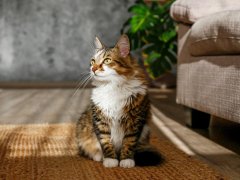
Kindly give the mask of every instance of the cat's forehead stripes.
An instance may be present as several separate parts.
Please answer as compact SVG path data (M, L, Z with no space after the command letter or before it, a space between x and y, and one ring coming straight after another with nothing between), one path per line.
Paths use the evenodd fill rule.
M95 59L100 59L102 55L103 53L104 55L105 50L103 49L101 50L99 50L94 56Z
M112 51L108 49L101 49L103 50L99 50L94 56L94 59L99 63L100 63L106 58L112 57L111 56L109 53Z

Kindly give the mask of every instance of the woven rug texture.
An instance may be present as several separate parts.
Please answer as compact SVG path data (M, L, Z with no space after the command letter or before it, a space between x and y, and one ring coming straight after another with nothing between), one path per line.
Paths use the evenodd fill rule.
M75 126L71 123L64 123L60 124L45 124L23 125L0 125L0 179L13 180L97 180L119 180L123 179L130 180L175 180L179 179L190 180L200 179L205 180L225 179L222 175L215 171L205 164L186 154L179 150L173 145L165 139L154 137L151 138L151 142L159 151L162 155L164 159L163 163L157 166L140 167L136 167L128 169L118 167L116 168L104 168L102 163L93 161L78 155L78 153L75 141Z

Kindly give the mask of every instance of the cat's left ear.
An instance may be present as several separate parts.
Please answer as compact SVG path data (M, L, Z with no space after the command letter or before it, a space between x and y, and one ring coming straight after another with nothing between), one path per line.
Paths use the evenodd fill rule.
M104 49L105 46L104 45L99 39L96 35L94 42L95 46L95 50L98 51Z
M119 39L115 47L117 47L119 50L120 56L124 58L128 56L130 52L130 46L129 39L127 35L123 34Z

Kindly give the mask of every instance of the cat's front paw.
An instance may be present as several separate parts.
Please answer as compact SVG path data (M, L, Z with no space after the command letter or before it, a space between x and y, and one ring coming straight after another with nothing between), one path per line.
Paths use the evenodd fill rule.
M120 163L120 167L129 168L131 168L135 166L135 161L132 159L123 159L125 160L121 160Z
M103 161L103 165L106 167L110 168L113 167L117 167L119 162L117 159L107 158L106 157Z

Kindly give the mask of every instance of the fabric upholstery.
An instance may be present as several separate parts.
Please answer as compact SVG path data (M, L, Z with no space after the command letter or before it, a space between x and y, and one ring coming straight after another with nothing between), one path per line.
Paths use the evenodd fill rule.
M177 93L177 102L195 109L226 119L236 122L240 123L240 56L236 55L208 56L191 56L189 49L189 36L191 31L191 27L186 25L180 24L179 29L178 50Z
M195 56L217 55L240 54L240 11L223 11L225 12L216 13L212 15L204 17L199 20L192 25L191 32L189 36L189 45L190 53Z
M173 19L179 22L190 24L192 24L202 17L219 12L230 10L240 10L240 0L176 0L172 5L170 11L170 13Z

